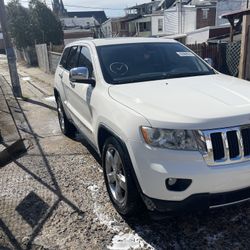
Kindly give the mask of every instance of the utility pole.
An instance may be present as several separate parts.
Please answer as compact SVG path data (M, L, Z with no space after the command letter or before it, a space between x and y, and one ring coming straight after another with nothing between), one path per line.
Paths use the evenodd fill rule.
M7 22L6 13L5 9L4 0L0 0L0 22L2 30L4 41L5 47L8 63L10 75L12 86L13 93L15 97L22 97L22 93L20 83L16 65L16 58L11 40L10 39L7 28Z
M182 14L182 0L179 0L179 12L178 10L179 14L178 12L179 18L179 28L177 29L179 29L178 33L181 34L182 34L183 31L182 30L183 17Z

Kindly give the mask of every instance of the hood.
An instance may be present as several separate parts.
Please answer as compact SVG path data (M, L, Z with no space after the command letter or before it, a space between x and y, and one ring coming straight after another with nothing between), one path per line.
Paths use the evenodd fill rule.
M250 82L227 76L220 74L211 75L170 79L119 85L114 85L109 88L109 94L115 100L142 115L148 120L153 127L177 128L190 129L207 129L220 128L245 124L250 124Z

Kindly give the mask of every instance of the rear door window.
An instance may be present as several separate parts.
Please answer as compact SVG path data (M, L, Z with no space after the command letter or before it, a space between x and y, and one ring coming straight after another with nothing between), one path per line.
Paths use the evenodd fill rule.
M59 65L63 67L64 68L66 68L66 64L68 55L70 50L70 47L67 48L66 47L61 58Z
M78 46L75 46L71 47L69 54L67 58L66 69L69 71L73 68L77 67L78 59L79 55L79 51Z

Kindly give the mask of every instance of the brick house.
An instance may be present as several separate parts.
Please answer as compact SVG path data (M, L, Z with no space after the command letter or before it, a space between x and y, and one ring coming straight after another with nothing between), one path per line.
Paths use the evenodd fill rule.
M199 2L199 1L195 2L195 5L192 1L182 2L177 1L172 7L164 11L165 27L166 33L167 35L178 34L182 34L194 31L194 30L202 28L209 26L215 26L216 20L216 2L210 1Z

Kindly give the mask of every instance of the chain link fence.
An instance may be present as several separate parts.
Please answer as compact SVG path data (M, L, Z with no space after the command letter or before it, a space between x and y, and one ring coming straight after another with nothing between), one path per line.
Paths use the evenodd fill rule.
M226 64L227 64L230 75L234 76L238 76L239 72L240 53L241 49L241 42L240 41L236 42L228 43L226 49Z

